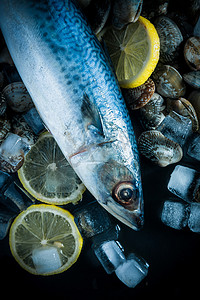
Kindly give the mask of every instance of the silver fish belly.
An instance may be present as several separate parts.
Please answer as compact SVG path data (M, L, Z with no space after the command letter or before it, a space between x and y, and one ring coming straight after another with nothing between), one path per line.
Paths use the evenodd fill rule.
M111 68L108 63L101 47L84 17L74 1L48 0L0 0L0 25L12 57L23 81L27 88L44 122L51 132L56 140L63 153L88 189L104 208L121 221L136 230L143 225L143 200L138 151L130 119L121 92Z

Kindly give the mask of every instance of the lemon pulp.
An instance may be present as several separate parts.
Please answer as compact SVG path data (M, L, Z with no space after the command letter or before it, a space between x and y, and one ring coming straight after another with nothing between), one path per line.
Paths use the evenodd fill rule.
M137 22L128 24L122 30L117 30L112 27L108 28L103 36L115 70L120 86L124 88L131 88L136 87L144 83L148 79L155 68L159 59L159 54L160 44L158 35L156 30L153 24L143 17L140 16Z
M72 215L67 211L61 208L51 205L40 204L30 206L29 208L18 215L11 226L9 240L11 251L16 260L24 269L33 274L44 275L51 275L60 273L68 269L71 265L75 263L81 251L83 240L77 228ZM50 271L43 273L38 272L38 271L34 264L33 255L34 251L38 249L50 249L54 249L54 257L57 252L60 266L58 268Z
M65 158L53 137L49 132L41 135L37 142L32 147L26 156L23 165L18 172L19 178L26 190L36 199L46 203L59 205L71 202L76 202L81 199L82 195L85 190L85 187Z

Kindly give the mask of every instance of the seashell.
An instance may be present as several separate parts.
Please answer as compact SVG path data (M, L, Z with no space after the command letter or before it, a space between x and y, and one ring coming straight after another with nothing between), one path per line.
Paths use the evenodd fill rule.
M155 20L154 24L159 36L160 40L160 62L165 63L172 62L177 56L179 47L183 40L183 37L180 30L173 20L165 16L161 16Z
M91 1L91 2L86 8L84 11L87 18L95 34L98 34L103 28L108 18L110 12L111 6L110 0L94 0L96 1Z
M34 144L36 142L37 138L33 131L24 119L23 116L19 115L15 115L12 119L11 121L12 127L12 131L13 133L18 135L22 137L30 146Z
M192 123L192 128L194 132L199 130L199 122L194 108L190 102L184 98L179 98L178 100L170 99L169 98L166 100L167 104L167 108L168 112L174 111L181 115L190 119L191 119Z
M200 37L190 37L186 42L184 48L184 57L186 62L190 68L191 69L195 71L198 70L200 70Z
M179 72L173 67L169 65L163 65L156 68L156 69L152 75L155 83L157 92L163 96L163 97L167 97L175 99L184 96L186 89L183 79Z
M191 92L189 96L188 95L188 99L192 104L195 110L199 123L200 123L200 91L196 90L196 91Z
M0 116L4 115L4 114L6 110L7 106L6 100L3 94L0 92Z
M133 110L136 110L144 106L149 102L155 91L155 85L152 79L150 77L144 84L138 87L134 88L126 89L122 89L122 93L126 102L128 107Z
M180 14L180 12L178 11L176 12L171 12L170 17L177 25L181 32L183 36L183 40L186 41L189 37L193 36L193 27L188 21L188 20L184 14ZM181 48L182 50L182 47Z
M11 130L11 125L10 121L7 117L6 115L2 116L0 118L0 142L2 142L5 137Z
M117 29L121 29L127 24L131 22L136 22L138 19L142 10L143 0L125 0L127 1L121 0L115 0L113 5L112 14L112 22L113 26L117 28Z
M164 167L170 164L176 163L176 162L180 161L183 155L182 149L179 144L165 137L161 132L155 130L151 130L149 131L143 132L140 136L138 140L138 146L140 153L153 162L161 167Z
M194 71L190 72L186 74L183 75L183 77L186 83L187 83L191 86L197 89L199 89L200 87L200 71Z
M149 102L143 107L140 110L141 119L142 123L146 129L152 129L150 130L156 129L156 128L163 120L165 116L164 115L162 112L163 111L165 107L164 104L164 100L162 96L157 93L154 93Z
M29 110L30 108L34 106L34 105L30 96L23 82L13 82L5 87L2 92L5 97L8 104L11 108L13 110L17 112L25 112Z

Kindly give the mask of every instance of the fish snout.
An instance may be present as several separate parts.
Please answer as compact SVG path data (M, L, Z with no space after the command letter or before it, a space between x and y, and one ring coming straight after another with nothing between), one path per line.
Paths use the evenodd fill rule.
M144 222L143 209L140 204L143 202L138 199L135 203L132 199L128 204L125 202L121 203L111 196L108 196L103 202L103 204L100 200L99 202L106 210L120 221L131 228L137 231L141 229L143 226ZM125 191L123 192L126 196L127 194L125 193L129 193L129 191Z

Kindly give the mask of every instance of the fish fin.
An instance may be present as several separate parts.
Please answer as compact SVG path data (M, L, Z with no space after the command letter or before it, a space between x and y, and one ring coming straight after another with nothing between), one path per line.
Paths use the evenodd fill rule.
M96 136L100 136L104 139L104 135L102 122L100 114L97 108L92 101L91 101L86 93L84 93L82 103L81 110L83 118L85 129L88 133L88 131L94 135Z

